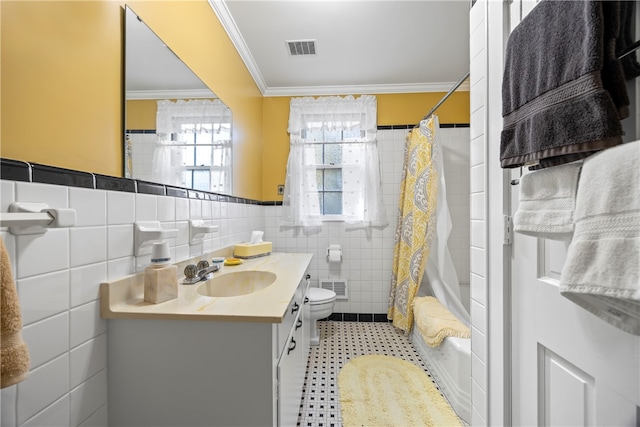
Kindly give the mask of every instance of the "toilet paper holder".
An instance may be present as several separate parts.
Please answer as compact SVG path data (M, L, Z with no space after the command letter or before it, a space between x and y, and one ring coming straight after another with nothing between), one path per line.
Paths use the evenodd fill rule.
M329 246L326 251L326 256L327 262L341 262L342 260L342 250L340 245L329 245ZM338 254L338 258L332 257L332 253L334 255Z

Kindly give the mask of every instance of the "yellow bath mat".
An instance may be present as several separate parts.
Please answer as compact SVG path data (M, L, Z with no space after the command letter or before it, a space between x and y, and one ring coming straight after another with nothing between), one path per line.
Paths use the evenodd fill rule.
M447 337L470 338L471 332L469 328L460 321L445 307L435 298L430 296L421 297L415 298L413 303L414 311L415 323L419 331L427 344L432 347L438 347Z
M366 355L352 359L342 367L338 375L338 385L343 427L363 426L372 427L383 426L387 427L450 426L462 426L462 423L448 403L441 395L425 372L414 364L394 357L382 355Z

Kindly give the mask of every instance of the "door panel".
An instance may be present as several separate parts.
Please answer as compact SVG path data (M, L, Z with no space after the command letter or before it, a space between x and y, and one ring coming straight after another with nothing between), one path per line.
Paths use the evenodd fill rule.
M594 425L595 418L593 413L595 392L594 387L594 379L576 366L541 345L539 351L539 362L540 382L538 389L540 394L538 398L539 408L539 418L544 420L544 425L559 426L579 426Z
M513 324L512 351L513 425L561 425L625 425L631 426L640 425L639 411L640 399L640 338L618 330L560 295L558 286L559 278L558 265L564 260L565 250L562 242L550 242L516 234L514 239L513 286ZM611 407L621 408L612 412ZM617 420L628 420L621 424Z

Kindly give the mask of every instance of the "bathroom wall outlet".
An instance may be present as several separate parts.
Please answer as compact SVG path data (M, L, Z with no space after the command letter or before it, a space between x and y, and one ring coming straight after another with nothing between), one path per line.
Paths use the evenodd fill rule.
M281 184L279 185L278 186L277 194L280 195L284 195L284 185Z

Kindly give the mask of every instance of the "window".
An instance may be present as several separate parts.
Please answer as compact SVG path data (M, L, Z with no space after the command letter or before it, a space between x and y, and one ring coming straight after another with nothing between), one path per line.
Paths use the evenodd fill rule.
M302 142L311 146L315 152L315 161L313 165L316 171L316 184L318 195L320 214L326 217L333 215L337 218L342 216L343 210L343 148L346 143L363 141L364 133L359 129L353 130L325 130L311 131L303 130L301 134Z
M166 178L161 182L168 182L173 185L199 190L230 194L232 186L232 156L231 112L225 104L217 100L179 100L175 102L164 100L158 101L157 126L158 141L154 150L153 173Z
M214 129L214 123L189 123L181 125L181 132L172 135L176 142L174 145L183 147L182 159L183 171L183 182L185 187L199 190L216 192L225 194L230 192L231 171L230 167L231 133L230 123L223 126L220 122Z
M340 220L355 226L385 225L386 221L381 196L379 174L379 162L375 138L376 130L376 100L374 96L364 95L357 99L349 97L292 98L289 126L291 141L283 205L283 225L316 226L327 220Z

